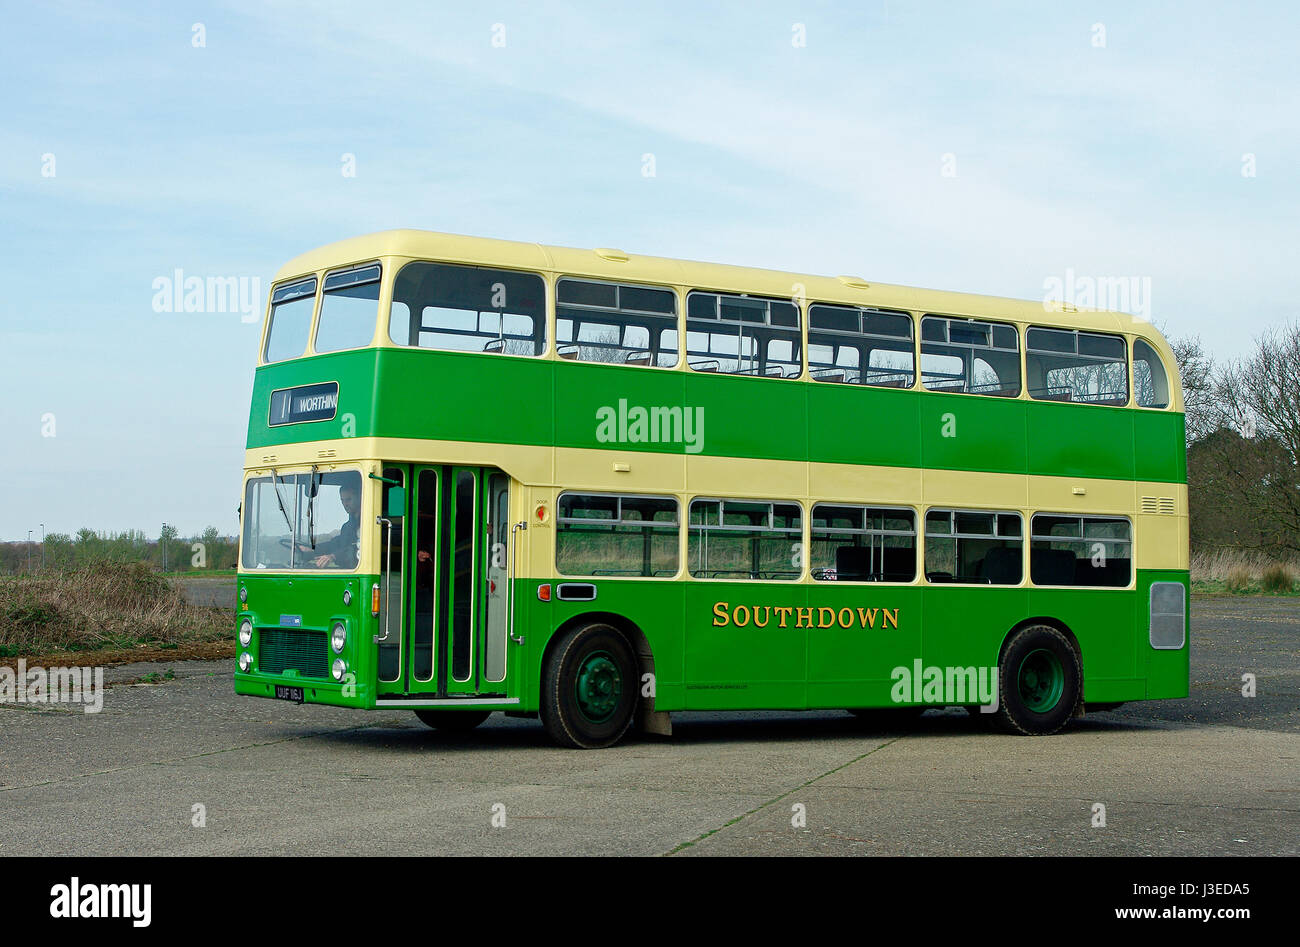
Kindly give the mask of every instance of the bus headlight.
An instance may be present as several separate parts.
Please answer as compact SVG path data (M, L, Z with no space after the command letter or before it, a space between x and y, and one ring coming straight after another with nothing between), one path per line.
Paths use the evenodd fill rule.
M240 670L246 673L250 671L252 664L252 659L251 654L247 652L243 652L240 656L238 662Z
M342 681L347 667L346 662L341 659L337 659L333 662L332 669L332 675L336 681Z
M345 646L347 637L345 624L341 622L337 622L332 626L331 633L331 647L336 654L341 654Z
M241 622L238 635L241 646L247 647L251 644L252 629L252 625L250 620L246 619Z

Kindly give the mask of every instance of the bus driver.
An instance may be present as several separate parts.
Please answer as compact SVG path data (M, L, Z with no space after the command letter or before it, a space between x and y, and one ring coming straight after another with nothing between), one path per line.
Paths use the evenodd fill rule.
M314 549L300 543L299 550L311 556L314 565L318 567L353 568L357 566L360 518L360 495L355 486L344 484L339 491L339 499L349 517L334 538L317 543Z

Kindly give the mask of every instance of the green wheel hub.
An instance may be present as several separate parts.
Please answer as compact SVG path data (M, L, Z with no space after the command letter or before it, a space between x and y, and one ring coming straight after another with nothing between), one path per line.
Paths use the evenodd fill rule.
M575 682L576 698L579 710L592 723L603 723L613 715L618 706L622 693L623 681L617 665L608 652L596 651L586 657L578 669Z
M1064 692L1065 678L1063 666L1057 655L1047 649L1036 649L1025 656L1021 662L1017 675L1017 686L1020 698L1028 709L1037 713L1044 713L1055 707Z

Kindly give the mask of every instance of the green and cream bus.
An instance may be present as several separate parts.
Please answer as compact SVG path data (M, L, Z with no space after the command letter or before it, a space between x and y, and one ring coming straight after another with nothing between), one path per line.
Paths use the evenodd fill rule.
M1171 348L1150 324L1120 313L663 258L402 230L335 242L283 266L270 292L252 398L243 487L235 687L238 694L362 708L408 708L434 728L473 728L494 711L539 717L554 740L575 747L605 747L634 726L669 733L671 711L835 708L858 712L984 705L1011 731L1050 734L1087 709L1188 694L1188 539L1184 415Z

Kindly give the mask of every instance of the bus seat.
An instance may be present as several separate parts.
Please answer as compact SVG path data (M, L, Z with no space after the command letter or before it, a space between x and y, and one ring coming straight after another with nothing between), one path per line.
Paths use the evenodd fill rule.
M484 346L483 351L493 353L502 353L505 349L505 342L504 338L489 339Z
M871 566L871 557L869 548L861 546L839 546L836 550L836 572L837 580L844 581L865 581L869 578Z
M1094 566L1090 558L1081 558L1076 561L1072 584L1084 586L1109 586L1122 587L1127 585L1131 574L1131 560L1127 558L1108 558L1103 566Z
M1068 550L1046 549L1031 549L1031 578L1036 585L1075 585L1075 554Z
M981 562L980 577L994 584L1015 584L1020 581L1022 573L1022 557L1020 548L996 547L989 550Z
M914 547L896 546L887 546L883 548L882 560L883 580L891 582L911 582L916 576L916 552Z
M561 358L567 360L578 360L580 347L574 343L569 345L562 345L557 348L557 355Z

